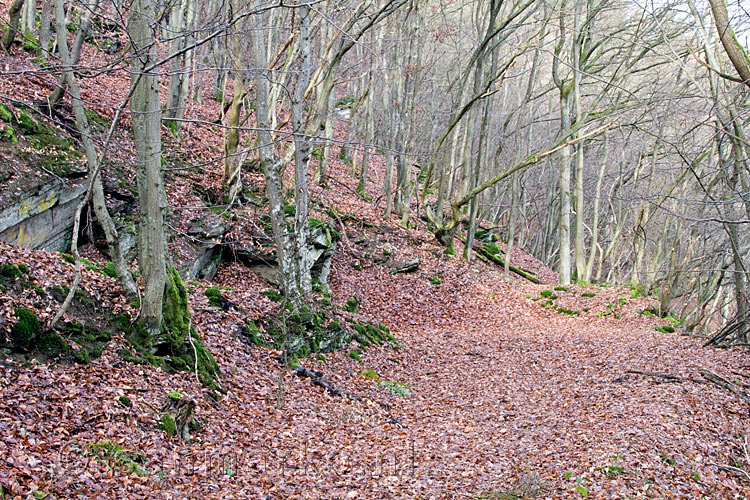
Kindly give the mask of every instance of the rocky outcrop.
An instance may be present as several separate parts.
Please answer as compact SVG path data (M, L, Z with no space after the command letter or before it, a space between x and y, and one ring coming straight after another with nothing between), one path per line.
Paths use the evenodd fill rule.
M311 272L312 278L319 281L321 285L327 286L331 265L331 260L336 249L339 233L327 223L310 218L310 234L308 241L312 261ZM241 262L262 277L271 284L278 285L278 264L275 253L252 248L240 247L228 243L224 247L223 256L224 260Z
M4 208L0 213L0 239L9 243L23 247L53 251L67 251L70 246L74 214L86 191L86 186L83 180L65 183L61 180L55 180L20 194L20 201Z

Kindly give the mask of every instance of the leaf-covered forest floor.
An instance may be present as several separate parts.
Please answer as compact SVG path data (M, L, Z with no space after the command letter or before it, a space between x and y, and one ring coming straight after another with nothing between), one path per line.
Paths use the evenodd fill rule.
M223 263L213 283L198 280L188 285L193 324L220 365L225 395L215 402L190 372L168 374L155 367L124 362L118 352L128 345L118 335L87 365L0 358L0 484L7 498L308 498L312 499L399 498L748 498L749 479L729 467L750 468L742 443L749 430L748 405L733 393L703 381L701 369L740 382L749 376L745 351L701 348L702 340L653 330L668 322L637 313L654 304L650 298L631 298L629 289L572 286L567 290L553 290L555 274L521 251L514 251L513 263L536 272L546 285L534 285L519 279L507 283L496 266L446 257L423 225L407 230L382 217L383 202L376 207L355 195L356 181L333 147L330 188L312 187L313 205L354 215L336 252L330 280L333 303L340 305L357 296L359 318L386 323L400 342L400 346L370 347L355 360L349 347L320 359L313 355L300 361L303 367L321 372L329 382L357 398L335 396L280 365L277 351L252 345L238 326L278 310L278 306L261 293L270 286L241 263ZM72 281L72 266L57 255L0 244L0 263L27 264L27 279L46 292ZM199 201L193 185L218 185L222 165L209 163L201 176L193 172L169 176L169 196L178 230L200 211ZM189 445L157 428L160 406L166 395L174 389L197 403L196 417L201 425ZM82 289L96 300L92 310L133 313L113 279L84 268ZM14 307L30 307L43 321L54 314L57 302L14 287L0 296L0 327L7 331L15 321ZM361 255L356 242L363 233L402 262L418 255L422 263L414 274L391 274L388 268L365 258L359 271L351 263ZM127 86L124 75L100 75L85 82L84 93L107 116ZM203 159L216 157L220 138L205 125L195 124L180 144L170 144ZM19 75L0 78L2 95L40 97L51 88L51 77L27 78ZM221 286L222 294L239 307L224 311L211 305L204 292L208 286ZM383 176L383 158L374 157L368 193L377 200ZM209 121L218 114L218 104L207 99L190 112ZM3 67L22 70L31 64L20 51L13 60L3 55ZM543 305L551 289L556 306L578 312L572 316ZM627 371L664 372L681 378L670 381ZM128 155L128 136L124 128L118 154ZM102 258L91 245L82 252L95 261ZM242 217L230 236L242 239ZM18 175L34 165L16 165ZM133 404L129 409L120 402L123 395ZM344 139L343 121L336 136Z

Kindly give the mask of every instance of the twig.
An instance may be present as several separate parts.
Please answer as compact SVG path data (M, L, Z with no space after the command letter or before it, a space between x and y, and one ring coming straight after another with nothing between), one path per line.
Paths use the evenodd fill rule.
M715 464L711 463L710 462L709 466L713 466L723 470L736 473L736 474L744 476L746 479L750 480L750 474L744 470L740 468L732 466Z
M724 388L740 397L744 401L750 403L750 395L743 391L735 387L733 383L713 373L709 372L705 370L700 370L700 374L709 382L720 387Z
M189 325L187 334L190 344L193 349L194 353L194 372L196 380L200 385L200 380L198 374L198 357L197 350L194 344L192 337L192 315L189 320Z

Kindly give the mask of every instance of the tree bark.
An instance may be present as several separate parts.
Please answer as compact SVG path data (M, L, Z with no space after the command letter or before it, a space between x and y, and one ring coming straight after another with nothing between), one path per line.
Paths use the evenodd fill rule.
M11 47L14 41L19 28L19 22L21 10L24 5L24 0L14 0L9 9L9 17L8 28L3 39L3 46L7 52Z
M709 0L713 16L721 42L730 60L745 84L750 88L750 59L736 38L734 31L729 23L727 8L726 4L724 0Z
M158 77L157 73L144 73L144 69L157 58L155 35L151 24L156 16L156 0L134 0L130 13L127 27L132 43L133 56L131 80L134 90L131 102L131 110L137 163L136 168L140 207L139 240L139 265L145 281L145 291L141 315L144 327L153 338L161 334L162 310L166 282L167 248L164 228L167 205L161 168L161 112Z

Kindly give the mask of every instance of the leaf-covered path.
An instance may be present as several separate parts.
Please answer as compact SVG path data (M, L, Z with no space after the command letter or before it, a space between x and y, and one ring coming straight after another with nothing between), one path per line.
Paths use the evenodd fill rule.
M742 352L700 348L700 340L653 330L661 322L637 313L650 299L630 299L626 290L590 287L554 291L556 306L579 311L580 316L562 314L535 299L551 287L504 282L499 274L485 266L433 257L431 243L416 251L423 260L418 273L392 276L384 267L370 263L360 272L351 272L346 251L336 255L331 285L336 303L357 295L362 316L387 322L403 347L369 348L357 362L344 351L328 355L325 363L312 356L301 361L305 367L321 371L329 382L361 399L336 397L278 365L274 351L252 346L237 333L235 311L225 313L209 307L201 285L190 285L195 324L221 364L227 394L216 403L207 398L190 373L169 375L152 367L124 363L116 353L124 341L116 340L89 366L9 363L1 367L0 430L0 485L23 498L37 490L59 498L172 498L186 495L198 498L461 498L511 490L540 498L745 498L748 482L725 466L748 465L740 444L748 431L747 405L731 392L699 382L701 368L735 380L733 370L742 365ZM157 429L158 407L169 390L178 390L198 402L197 416L203 427L189 446ZM224 268L217 279L225 285L245 283L225 292L234 302L266 310L274 305L257 291L263 286L250 271L237 264ZM150 476L141 477L91 446L112 440L140 460ZM625 373L630 369L667 373L694 380L662 384L660 379ZM29 251L6 248L3 255L8 260L30 257ZM121 406L118 397L129 396L133 409ZM442 281L438 286L428 280L439 270Z

